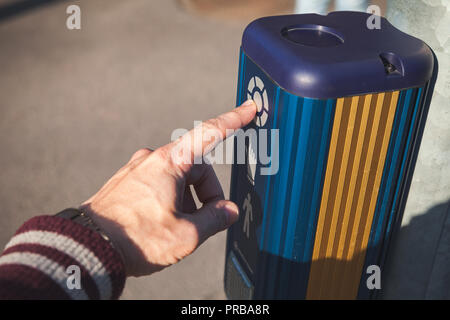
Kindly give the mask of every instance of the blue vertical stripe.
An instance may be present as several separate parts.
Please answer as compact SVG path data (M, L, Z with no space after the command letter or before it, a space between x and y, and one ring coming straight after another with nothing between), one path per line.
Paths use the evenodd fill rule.
M302 98L298 98L296 107L297 111L295 117L296 117L294 131L290 134L292 143L290 149L288 163L289 167L285 168L289 170L288 179L285 183L288 187L286 192L284 195L284 201L282 202L283 208L283 218L282 227L280 231L280 243L278 251L280 255L286 258L283 254L285 243L287 238L285 236L289 225L288 220L290 216L289 205L290 199L296 196L297 190L293 186L296 181L295 172L297 171L296 166L297 149L301 146L296 142L300 140L300 131L303 129L302 124L304 123L304 104L307 99ZM309 123L308 118L305 121ZM296 219L296 213L293 218Z
M243 82L245 77L244 69L246 57L241 47L240 52L240 69L238 79L239 84L238 85L238 92L236 104L238 106L243 102L242 99Z
M311 260L313 250L316 227L320 202L320 197L322 193L323 183L325 172L326 161L328 153L334 114L335 110L336 100L332 99L326 101L324 112L323 125L320 133L319 128L316 132L317 136L321 136L320 141L320 145L313 184L313 195L310 203L311 205L310 213L305 224L298 225L301 229L297 232L300 234L306 234L305 237L302 237L305 241L303 245L295 249L299 254L303 253L302 261L306 262Z
M281 240L280 236L283 225L283 219L285 207L285 196L288 190L289 171L293 141L292 133L294 132L296 123L295 124L297 109L297 97L292 95L287 96L288 102L286 107L285 116L283 116L283 124L280 130L280 140L282 141L282 145L280 149L280 171L275 180L276 185L273 196L274 198L274 203L271 211L270 220L270 231L268 246L267 250L274 254L279 254L279 249Z
M387 240L391 232L391 225L397 214L397 199L406 174L405 167L409 152L414 129L417 119L417 115L421 106L420 104L423 88L415 88L401 91L397 107L393 130L391 135L381 184L370 235L363 273L364 274L367 267L373 264L383 266ZM366 287L364 276L361 280L358 298L368 298L373 294Z
M400 155L403 137L405 131L405 127L408 125L407 121L411 99L414 89L409 89L406 93L405 102L401 109L401 114L398 131L398 135L395 136L393 147L393 152L391 164L392 162L398 163L400 159L399 158ZM381 206L377 216L381 215L380 219L376 219L378 220L376 225L372 226L372 228L375 228L373 242L378 243L380 240L383 222L384 214L386 214L386 208L388 204L388 193L392 190L393 184L397 181L394 178L395 174L399 172L396 169L396 165L391 165L388 171L387 176L387 183L385 192L383 194Z
M403 158L400 170L400 174L401 178L397 180L399 181L395 191L394 200L389 213L389 218L386 230L384 235L389 235L391 231L392 226L392 222L397 213L399 193L402 184L405 174L405 168L410 149L411 145L411 141L413 136L413 132L415 128L416 121L422 95L423 89L421 87L418 91L416 100L414 108L414 112L412 118L410 122L410 127L407 140L405 149L403 153ZM380 263L383 263L384 258ZM384 248L385 247L386 243L384 243Z
M266 228L267 214L267 210L270 196L269 192L270 188L270 184L272 175L272 167L274 166L271 166L271 171L269 175L267 177L265 189L264 203L263 212L263 216L261 236L259 243L259 247L261 251L263 249L265 232ZM277 87L274 101L273 110L274 110L272 115L273 119L272 125L272 129L277 129L278 109L279 103L280 87ZM270 157L273 157L272 153ZM279 150L275 151L278 152ZM272 143L272 141L269 142Z
M299 215L306 213L302 212L299 212L299 200L302 196L302 192L305 192L303 181L303 177L307 168L305 167L306 163L308 141L310 137L310 127L312 114L313 100L309 99L305 99L301 109L302 115L300 124L300 133L298 139L295 167L293 169L293 178L292 193L290 198L287 212L284 214L288 217L286 227L286 232L280 235L285 237L285 243L284 247L281 251L284 258L292 259L293 253L293 242L295 238L296 224Z

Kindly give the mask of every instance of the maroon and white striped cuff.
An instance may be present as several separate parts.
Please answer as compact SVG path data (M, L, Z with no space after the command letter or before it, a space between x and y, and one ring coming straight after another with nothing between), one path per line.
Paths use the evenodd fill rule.
M19 229L6 246L4 251L0 258L0 298L7 298L18 299L22 298L41 299L117 299L122 292L125 280L125 273L123 263L118 253L108 242L95 232L72 221L60 217L50 216L39 216L29 220ZM70 266L76 266L80 272L81 289L68 287L67 281L70 275L67 271Z

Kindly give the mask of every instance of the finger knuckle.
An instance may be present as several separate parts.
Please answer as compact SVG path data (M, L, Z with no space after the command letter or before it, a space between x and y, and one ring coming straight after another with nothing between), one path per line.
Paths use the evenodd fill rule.
M215 230L219 230L223 228L226 224L226 216L222 214L220 214L219 210L216 209L210 206L207 207L207 212L210 217L210 219Z
M130 163L142 158L145 157L149 156L152 152L150 149L146 148L142 148L140 149L134 153L130 159Z
M240 110L241 109L235 108L235 110L234 108L230 114L231 115L236 118L239 122L241 128L242 126L243 128L244 124Z
M200 240L199 237L199 233L195 225L189 221L185 220L181 220L176 231L177 243L178 243L177 247L186 255L192 253L198 245Z
M210 119L205 122L204 123L203 125L205 130L207 130L220 131L222 127L222 122L217 118L212 118L214 119Z
M183 221L180 225L180 229L181 229L178 233L180 237L186 240L186 239L197 240L198 236L198 231L196 227L192 222L183 220Z
M147 148L143 148L139 149L139 150L135 152L134 156L143 156L148 155L152 153L151 149Z
M152 153L152 158L162 163L170 163L171 159L171 155L168 149L166 148L159 148Z

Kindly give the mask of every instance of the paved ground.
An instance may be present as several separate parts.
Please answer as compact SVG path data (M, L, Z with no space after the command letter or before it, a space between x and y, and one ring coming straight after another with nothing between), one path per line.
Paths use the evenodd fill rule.
M0 201L1 205L0 246L4 245L15 230L25 219L40 213L54 213L63 208L80 203L97 190L129 157L138 148L146 146L155 148L168 142L173 128L191 128L194 120L206 119L234 107L238 55L241 33L246 23L225 23L186 14L170 0L94 1L80 1L82 9L82 31L68 31L65 26L67 1L39 7L17 16L0 15ZM225 233L208 240L196 253L177 265L146 278L130 279L127 283L123 298L144 298L148 299L181 298L203 299L224 298L222 283L225 243ZM230 167L217 165L216 169L225 191L228 195ZM421 239L427 235L418 219L404 234L407 240L419 230L424 231L416 245L421 246ZM443 203L438 215L424 215L431 227L441 220L447 207ZM0 5L13 2L9 0L0 0ZM406 288L401 280L396 286ZM407 253L404 259L414 259Z

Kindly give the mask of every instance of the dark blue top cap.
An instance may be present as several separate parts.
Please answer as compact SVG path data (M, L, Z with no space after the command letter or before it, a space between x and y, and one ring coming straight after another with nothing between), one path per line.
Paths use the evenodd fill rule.
M256 63L275 82L290 93L304 97L325 99L378 92L383 92L422 86L431 78L433 69L433 54L430 48L422 41L406 34L392 26L385 18L381 18L380 29L369 29L366 24L370 14L359 12L347 12L342 11L331 13L325 16L314 14L286 15L260 18L249 24L243 33L242 48L246 55Z

